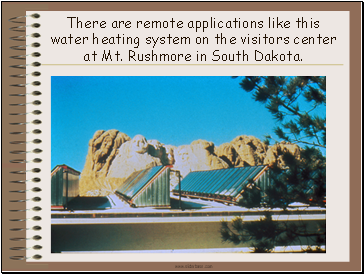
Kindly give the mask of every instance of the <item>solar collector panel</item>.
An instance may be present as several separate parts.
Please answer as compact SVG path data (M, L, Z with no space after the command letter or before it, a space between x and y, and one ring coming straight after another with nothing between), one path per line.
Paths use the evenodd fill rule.
M256 184L261 184L265 190L268 178L264 171L266 166L251 166L245 167L223 169L204 171L198 171L189 173L181 182L181 191L186 195L193 195L205 198L223 200L234 202L234 198L236 198L248 184L250 180L256 178L259 174L260 181ZM177 192L178 190L178 186L172 191Z
M214 184L210 191L211 191L212 194L222 194L220 193L222 192L217 190L222 189L226 188L227 185L231 183L231 181L230 179L233 174L237 172L238 171L232 168L233 169L227 169L221 172L221 174L222 176L218 179L218 183Z
M264 167L262 167L256 166L258 167L253 167L249 170L250 172L244 176L244 180L241 183L240 187L238 187L232 190L229 195L234 196L234 197L238 195L248 184L250 179L254 179L259 173L259 172L263 170Z
M139 179L140 178L142 177L143 173L144 172L139 172L136 177L127 184L123 185L123 186L120 190L120 192L126 195L126 192L131 189L130 188L134 186Z
M135 172L131 174L123 185L117 189L117 192L129 198L130 199L138 192L142 189L145 184L163 167L161 166L156 166L158 167L154 167L147 169Z
M211 177L206 185L202 188L201 192L212 194L213 193L212 190L216 185L221 184L221 177L222 179L224 175L224 171L227 171L225 170L216 170L215 172L210 174Z
M249 167L247 170L247 171L241 178L237 184L233 185L231 189L228 193L228 195L235 197L237 195L245 188L254 174L259 172L259 168L255 167Z
M237 168L233 168L227 172L225 177L224 178L224 179L226 183L222 184L218 186L213 190L212 190L214 194L222 194L223 191L226 190L227 186L228 186L233 183L233 182L238 175L239 177L240 170Z
M207 181L209 177L207 173L202 171L200 173L201 177L200 175L198 182L197 180L196 183L191 185L191 190L189 191L195 192L200 190L202 186L203 187L206 183L206 179Z
M196 179L194 178L196 177L200 174L196 173L189 173L181 182L181 189L184 189L182 190L187 191L191 186Z
M244 168L239 168L239 169L235 176L233 177L228 185L226 185L226 188L222 191L219 193L222 195L230 196L233 189L239 186L242 182L244 178L249 172L249 167L242 167Z
M128 189L133 182L138 179L138 178L143 172L143 170L139 171L137 171L131 174L123 184L123 185L119 187L117 191L120 193L124 193L126 189Z
M213 171L207 172L205 170L204 174L206 175L204 182L194 191L202 193L206 193L209 188L209 187L212 183L216 174L216 170L211 170Z
M139 180L134 180L134 181L125 191L125 195L128 197L132 198L137 192L141 190L141 189L162 167L163 169L163 166L156 166L158 167L154 167L148 170L148 169L143 171L143 175L139 177Z
M189 191L197 193L201 193L203 192L202 190L206 184L207 184L209 180L211 175L204 171L199 171L200 175L198 180L196 180L196 183L192 184L191 185L191 189L190 187Z
M203 184L206 177L206 174L202 172L193 172L195 173L191 173L186 177L190 176L190 180L188 185L184 190L184 191L191 192L195 191L198 187L199 186Z

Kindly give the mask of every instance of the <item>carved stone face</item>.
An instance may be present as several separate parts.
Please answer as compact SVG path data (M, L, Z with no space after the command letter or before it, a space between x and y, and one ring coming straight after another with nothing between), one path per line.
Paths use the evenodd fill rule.
M140 135L136 135L132 140L131 142L132 150L135 152L142 154L146 152L147 152L148 148L148 144L146 138L144 136Z
M162 146L162 145L159 141L155 140L149 140L148 143L153 146L155 146L153 147L157 150L161 148Z
M165 149L161 143L159 141L155 140L148 140L148 153L154 157L162 158L165 153Z
M171 147L166 147L166 153L168 160L168 164L174 164L175 162L174 153L174 149Z
M188 159L188 153L187 149L183 148L184 149L181 149L179 153L182 161L187 161Z

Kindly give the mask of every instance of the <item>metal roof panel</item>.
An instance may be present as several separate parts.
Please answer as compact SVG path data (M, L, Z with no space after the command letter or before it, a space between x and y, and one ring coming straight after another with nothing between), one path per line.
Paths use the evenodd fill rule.
M193 193L208 194L231 196L234 197L240 193L246 186L251 179L253 179L267 167L265 166L252 166L247 167L243 167L223 169L190 172L181 182L181 191ZM173 190L178 192L178 186Z
M116 191L131 199L136 194L163 168L163 166L157 166L155 167L149 168L144 170L133 173L127 180L130 183L126 185L124 184Z

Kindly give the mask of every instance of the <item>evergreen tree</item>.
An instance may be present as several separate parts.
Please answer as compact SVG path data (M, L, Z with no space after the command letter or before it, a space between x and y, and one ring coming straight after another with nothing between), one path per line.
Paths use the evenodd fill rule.
M241 88L245 91L251 93L254 100L263 103L279 124L274 130L279 139L294 143L300 143L315 147L326 148L326 115L322 116L314 113L318 108L326 107L326 77L303 76L291 77L278 77L270 76L266 77L256 76L244 77L240 84Z
M282 208L284 211L291 202L300 202L314 205L325 206L326 192L326 157L321 154L326 149L326 115L319 112L318 108L326 107L326 77L262 77L254 76L243 78L239 85L247 92L251 92L254 99L264 105L276 120L278 125L273 129L278 138L282 141L306 145L301 149L300 160L288 153L283 154L284 167L274 166L270 167L270 187L262 193L258 187L251 183L249 188L245 190L238 205L249 208L253 207ZM221 236L223 241L239 244L246 241L254 248L254 252L271 252L275 246L286 246L294 244L305 245L315 245L303 251L308 252L323 252L319 247L325 244L326 238L326 222L317 222L314 230L308 230L306 222L277 222L273 220L271 213L267 210L259 222L244 222L240 216L236 218L230 223L223 221L221 225ZM267 135L266 143L271 141L271 135Z

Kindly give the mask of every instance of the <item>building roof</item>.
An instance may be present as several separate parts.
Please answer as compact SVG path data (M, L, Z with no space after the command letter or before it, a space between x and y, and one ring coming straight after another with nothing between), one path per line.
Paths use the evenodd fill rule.
M150 184L154 181L154 179L158 177L158 175L162 173L168 166L155 166L157 167L153 167L135 172L131 174L123 184L123 185L119 187L116 191L116 193L120 194L125 198L129 200L133 199L135 197L141 192Z
M78 175L79 175L82 173L64 164L62 165L57 165L53 168L51 172L51 176L53 176L58 170L62 168L68 170L69 170Z
M251 181L251 180L256 181L268 168L268 166L251 166L247 167L243 167L233 168L214 170L190 172L181 182L181 193L190 196L215 197L217 201L219 198L223 200L234 200ZM177 194L179 190L178 186L172 191Z

